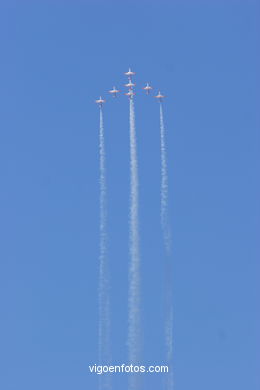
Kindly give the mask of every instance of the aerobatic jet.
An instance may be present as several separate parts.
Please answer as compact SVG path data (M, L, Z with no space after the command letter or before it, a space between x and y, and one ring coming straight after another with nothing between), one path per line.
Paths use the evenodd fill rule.
M133 90L128 90L130 91L124 94L130 98L134 96L132 95L136 95L135 94L133 91Z
M113 97L117 97L117 93L121 92L120 91L116 89L115 85L112 90L109 90L109 93L112 94Z
M95 99L95 103L99 104L100 107L102 107L102 105L106 102L104 101L106 100L102 99L101 95L100 98L96 100Z
M142 88L145 90L145 91L147 95L149 94L152 89L152 88L149 84L148 82L145 87Z
M124 85L130 89L134 89L132 88L137 84L133 83L132 82L130 79L129 82L126 84Z
M130 68L129 68L128 72L125 72L125 75L131 78L131 77L137 73L133 72L132 72Z
M160 90L158 93L159 94L153 97L157 98L161 103L162 100L165 96L161 94Z

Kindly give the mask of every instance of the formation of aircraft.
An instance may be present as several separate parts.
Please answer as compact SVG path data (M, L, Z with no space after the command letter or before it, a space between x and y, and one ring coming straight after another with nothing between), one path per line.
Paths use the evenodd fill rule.
M116 89L115 85L112 90L109 90L109 93L112 94L113 97L116 97L118 95L116 94L120 92L120 91Z
M124 86L128 88L128 92L124 94L126 95L130 98L134 96L135 95L134 90L133 90L136 84L132 82L132 75L133 77L136 73L131 70L131 68L129 68L129 70L124 74L129 77L128 78L128 83ZM153 88L148 82L147 82L143 89L148 96ZM113 97L117 97L117 95L120 91L114 86L113 89L112 89L108 91ZM100 98L94 101L101 107L102 107L105 102L105 101L100 95ZM162 102L162 99L165 98L165 95L162 95L160 91L159 91L155 98Z

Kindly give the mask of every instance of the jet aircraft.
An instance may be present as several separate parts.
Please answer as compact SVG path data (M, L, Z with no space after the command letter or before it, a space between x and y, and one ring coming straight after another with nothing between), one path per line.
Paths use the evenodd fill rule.
M149 94L152 89L152 88L149 84L148 82L145 87L142 88L145 90L145 91L147 95Z
M130 91L124 94L130 98L134 96L132 95L136 95L135 94L133 91L133 90L128 90Z
M135 72L131 71L130 67L128 71L129 72L125 72L125 75L129 77L130 78L136 74Z
M127 88L132 89L133 89L133 87L137 84L133 83L132 82L130 79L129 82L126 84L125 85Z
M112 90L109 90L109 93L113 95L113 97L117 97L117 93L121 92L120 91L116 89L115 85Z
M157 98L161 103L162 100L165 96L161 94L160 90L158 93L159 94L153 97Z
M95 103L99 104L100 107L102 107L102 105L106 102L104 101L106 100L102 99L101 95L100 98L96 100L95 99Z

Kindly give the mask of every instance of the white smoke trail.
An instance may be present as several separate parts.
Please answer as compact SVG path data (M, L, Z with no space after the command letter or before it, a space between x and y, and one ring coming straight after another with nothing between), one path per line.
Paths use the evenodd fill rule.
M100 127L99 136L100 180L100 243L99 266L99 328L98 332L99 364L102 365L109 365L111 361L110 330L110 310L109 287L109 275L107 249L107 211L106 200L107 196L106 183L105 152L105 144L102 106L100 106ZM112 388L110 374L105 374L103 375L99 375L99 390L111 390Z
M129 307L128 330L128 356L130 364L136 365L140 364L140 293L140 264L139 241L138 205L138 169L136 143L135 120L134 101L132 95L129 100L130 102L130 255L129 278L129 292L128 303ZM129 390L138 390L140 385L139 382L138 374L130 374L129 381Z
M160 102L160 128L161 150L161 224L162 228L165 247L168 255L170 253L171 247L171 238L169 226L168 215L168 179L166 151L165 129L164 124L162 102Z
M169 222L168 205L168 171L167 166L166 143L164 122L163 113L162 102L160 102L160 129L161 151L161 224L163 235L165 249L167 257L165 269L166 274L165 293L166 297L165 302L166 303L165 308L166 312L165 317L165 332L166 354L166 358L169 368L169 372L166 378L166 390L172 390L174 385L173 378L173 369L172 365L173 361L173 313L172 290L172 278L171 280L172 269L169 257L171 250L171 238Z

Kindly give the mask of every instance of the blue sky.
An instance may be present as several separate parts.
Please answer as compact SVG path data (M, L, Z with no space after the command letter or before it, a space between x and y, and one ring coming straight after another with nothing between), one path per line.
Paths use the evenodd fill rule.
M0 97L1 247L0 294L1 298L0 339L0 387L6 390L97 389L97 376L88 372L88 365L97 363L97 293L98 259L98 110L93 101L102 93L108 98L104 111L107 157L110 253L112 280L111 294L113 318L113 362L124 363L126 357L129 172L128 103L125 95L113 101L106 91L115 85L121 89L125 79L123 73L131 66L137 73L136 119L140 186L140 217L142 272L143 364L162 363L164 358L162 332L163 250L159 219L160 181L159 128L159 107L154 99L145 97L140 88L147 80L167 95L164 106L169 170L170 214L173 235L174 343L175 390L259 389L259 265L259 56L259 1L252 1L108 1L11 1L0 3L1 80ZM161 388L161 375L144 377L144 389L156 390ZM114 390L126 388L126 376L114 376Z

